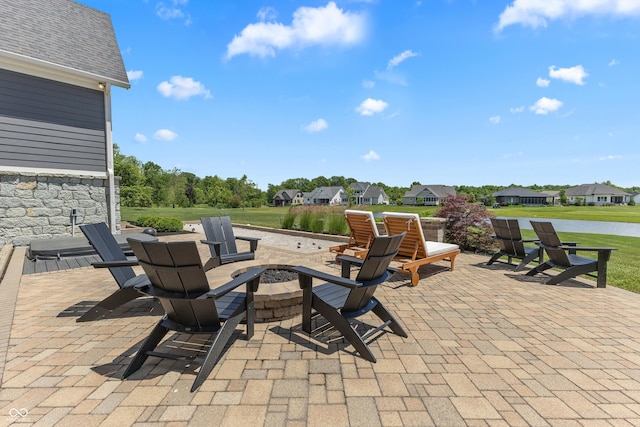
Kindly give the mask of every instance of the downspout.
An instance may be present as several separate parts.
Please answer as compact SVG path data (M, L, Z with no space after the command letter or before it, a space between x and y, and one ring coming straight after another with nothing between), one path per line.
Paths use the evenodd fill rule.
M108 198L108 221L109 227L112 233L116 233L116 211L115 188L115 183L112 132L112 117L110 91L111 87L111 83L104 83L104 90L105 124L105 138L107 161Z

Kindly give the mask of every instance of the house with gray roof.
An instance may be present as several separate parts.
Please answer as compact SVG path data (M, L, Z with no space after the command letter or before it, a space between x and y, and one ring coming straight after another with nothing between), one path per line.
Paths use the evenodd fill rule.
M497 203L504 206L507 205L524 205L535 206L546 205L548 195L539 193L522 187L513 186L494 193L493 194Z
M567 202L571 204L579 204L600 206L605 205L609 205L624 204L629 202L632 195L611 186L603 184L584 184L579 186L569 188L564 192L567 198Z
M414 185L411 189L406 192L402 199L403 205L407 205L414 206L418 205L431 206L436 206L441 204L447 196L456 194L455 188L451 186L439 185Z
M347 204L347 197L344 188L340 186L329 186L327 187L319 187L310 192L303 195L305 205L330 205L330 206Z
M4 0L1 4L0 29L0 203L4 209L0 209L0 243L24 244L38 238L74 235L74 225L104 221L115 231L119 230L120 220L118 178L114 176L112 139L111 87L130 88L129 83L110 17L105 13L70 0L42 0L12 1Z
M303 203L303 194L300 190L294 189L287 189L283 190L279 190L273 198L273 207L281 207L294 205L298 205Z
M368 205L389 204L389 198L383 188L371 185L369 182L357 182L349 185L349 187L353 190L352 203L356 205Z

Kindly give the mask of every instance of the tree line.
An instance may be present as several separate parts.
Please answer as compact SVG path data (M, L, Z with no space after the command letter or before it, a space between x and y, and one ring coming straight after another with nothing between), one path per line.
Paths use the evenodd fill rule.
M222 178L215 175L201 178L192 173L182 171L177 168L166 170L154 162L142 162L135 157L122 154L118 146L114 144L114 174L121 177L120 186L120 199L122 206L133 207L190 207L198 204L221 208L258 207L272 204L272 200L279 190L297 189L303 192L312 192L316 187L333 186L341 186L347 191L351 183L358 182L355 178L346 178L342 176L288 179L279 184L268 184L267 191L262 191L245 174L240 178ZM466 195L470 202L477 202L484 198L509 186L454 186L457 193ZM421 183L416 181L408 187L389 186L379 182L370 184L383 188L392 203L401 204L403 195L413 186ZM536 191L564 190L570 185L533 185L526 188ZM628 189L620 188L631 193L640 191L640 187L633 187ZM603 184L613 185L608 181Z

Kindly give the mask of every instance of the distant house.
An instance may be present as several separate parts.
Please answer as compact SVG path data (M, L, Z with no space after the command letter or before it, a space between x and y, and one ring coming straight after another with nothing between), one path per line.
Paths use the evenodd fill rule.
M501 205L524 205L535 206L546 205L548 197L546 194L539 193L522 187L509 187L509 188L493 193L497 203Z
M303 203L303 194L300 190L294 189L287 190L280 190L273 198L273 203L274 207L281 207L293 205L298 205Z
M114 232L120 228L119 185L113 171L111 92L113 86L130 88L120 51L109 15L71 0L2 1L2 21L0 35L0 184L2 188L0 195L0 243L25 244L35 239L69 235L75 232L73 225L106 221Z
M560 191L541 191L540 194L546 197L546 204L549 205L559 205L561 202Z
M383 188L376 186L374 186L367 182L358 182L356 183L352 183L349 187L354 191L351 202L356 205L368 205L389 204L389 198Z
M343 187L339 186L333 186L329 187L319 187L308 193L304 193L303 197L305 205L342 205L347 203L346 197L346 193Z
M640 204L640 193L634 193L630 196L630 200L633 200L636 205Z
M414 185L411 189L406 192L402 199L403 205L409 205L413 206L417 205L436 206L441 204L447 196L456 194L455 188L451 186L439 185Z
M605 184L584 184L579 186L568 188L565 192L567 198L567 202L571 204L581 203L580 204L600 206L604 205L621 204L628 203L632 195L630 194Z

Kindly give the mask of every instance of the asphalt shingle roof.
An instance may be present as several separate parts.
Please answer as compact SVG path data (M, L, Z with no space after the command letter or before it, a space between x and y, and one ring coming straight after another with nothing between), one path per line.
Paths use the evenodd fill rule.
M123 87L129 87L129 83L110 17L107 13L102 12L70 0L0 0L0 55L18 55L78 71L102 77L114 84Z

